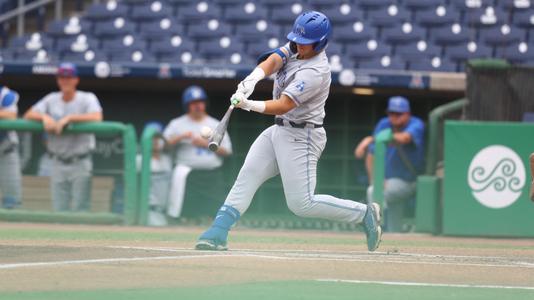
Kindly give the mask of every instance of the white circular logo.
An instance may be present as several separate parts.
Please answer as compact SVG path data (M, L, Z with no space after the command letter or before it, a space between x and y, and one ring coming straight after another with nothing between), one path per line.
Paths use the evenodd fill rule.
M106 62L101 61L97 63L96 62L94 69L96 77L100 78L104 78L109 77L111 73L111 69L110 65Z
M496 209L510 206L518 199L522 192L526 178L524 165L521 159L515 151L503 145L493 145L485 148L478 152L471 161L468 172L468 183L473 195L478 202L487 207Z

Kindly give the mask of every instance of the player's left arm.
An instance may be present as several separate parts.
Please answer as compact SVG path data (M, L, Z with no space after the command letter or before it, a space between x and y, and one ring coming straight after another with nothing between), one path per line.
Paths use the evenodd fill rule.
M397 132L393 134L393 141L398 144L405 145L414 143L416 146L420 146L423 144L424 130L424 124L418 121L414 121L409 124L405 130L401 132Z
M17 113L13 111L5 110L1 108L0 109L0 119L16 119L17 117Z

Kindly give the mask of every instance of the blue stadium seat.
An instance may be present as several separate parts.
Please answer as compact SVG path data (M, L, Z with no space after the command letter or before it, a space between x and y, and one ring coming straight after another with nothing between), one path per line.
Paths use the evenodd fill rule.
M356 60L360 60L367 59L389 55L391 54L391 46L379 42L375 40L371 40L354 45L347 47L346 51L348 57L354 58Z
M497 25L502 24L507 21L507 15L502 11L491 6L479 9L475 9L468 11L465 17L465 22L471 26L482 27L489 27Z
M167 6L165 2L159 1L152 1L142 5L137 5L133 7L130 15L133 20L140 21L150 21L157 20L168 17L172 16L172 9L168 6Z
M501 7L508 11L520 11L532 9L534 6L534 2L533 4L531 0L502 0L498 2L500 7Z
M395 46L395 54L400 57L407 61L411 62L416 61L422 59L429 59L435 57L439 57L441 54L441 48L435 45L429 43L423 40L417 42L408 44L401 45Z
M477 9L484 8L493 4L493 0L451 0L451 4L453 4L458 10L463 11L475 10Z
M251 58L256 59L262 54L266 52L283 46L287 43L287 39L282 39L282 40L275 37L273 37L262 41L251 43L246 47L246 52Z
M363 21L364 17L363 12L358 6L347 3L341 3L343 4L333 6L325 9L321 10L326 16L328 16L331 21L334 25L335 30L337 30L337 26L343 25L354 22L358 20Z
M347 2L346 0L308 0L307 2L312 8L320 11L324 13L324 9L340 5Z
M285 0L261 0L257 1L260 2L265 6L270 8L284 6L289 6L295 3L299 3L303 4L304 1L294 0L289 0L291 1Z
M377 37L377 29L363 22L358 21L353 24L349 24L338 27L334 30L332 38L334 41L338 41L342 43L357 43L374 39Z
M414 11L427 10L434 10L436 7L445 5L445 1L443 0L403 0L403 5L407 8Z
M460 14L453 8L439 5L435 9L420 11L416 12L415 19L417 24L426 27L440 27L449 25L460 22Z
M112 19L120 17L125 17L128 12L128 7L120 2L114 1L109 1L105 3L92 4L87 10L85 15L87 19L94 20L103 20Z
M382 33L382 39L388 43L393 44L399 44L408 43L425 39L425 32L421 27L415 26L407 22L399 26L384 29Z
M355 63L351 60L341 55L337 54L334 54L330 55L329 53L328 58L330 66L332 72L340 72L345 69L351 69L355 67Z
M509 45L510 44L518 43L526 40L526 32L522 29L504 24L504 25L496 27L485 29L480 29L480 40L491 46Z
M342 55L344 54L343 47L342 45L334 42L329 42L325 51L326 51L327 55Z
M418 60L413 61L408 63L408 70L422 71L445 72L456 72L456 64L446 59L442 59L441 57L437 56L432 58L426 58Z
M219 19L222 15L220 9L213 4L205 1L202 1L179 9L177 15L177 21L181 23L187 23L185 24L200 22L212 19Z
M31 62L36 63L54 63L58 61L58 57L54 54L51 52L44 50L46 49L42 49L35 51L30 50L26 50L22 49L24 50L19 50L16 55L16 59L19 61Z
M33 34L28 34L20 37L16 37L12 38L9 44L9 48L13 49L33 51L34 52L44 48L48 49L52 48L52 40L47 36L43 34L39 33L31 33Z
M520 27L527 28L534 28L534 10L525 10L521 11L515 12L512 18L513 24Z
M436 44L444 46L447 45L453 45L465 43L471 40L475 39L475 34L472 30L457 23L449 26L432 29L430 31L430 37Z
M445 57L455 62L464 62L469 59L478 58L492 58L492 48L484 45L473 42L469 42L463 44L445 47Z
M107 56L100 52L92 50L86 50L88 51L80 52L71 52L69 51L62 55L61 58L62 61L77 62L75 63L85 62L89 62L87 63L102 61L107 61Z
M410 20L410 13L403 8L396 5L389 5L391 6L381 8L376 10L370 11L368 15L368 19L373 26L384 27L389 27L396 26L402 23L406 22Z
M265 20L259 20L252 24L240 24L236 25L236 36L240 39L245 42L258 42L263 41L271 37L281 38L285 38L285 36L282 32L281 27L268 22Z
M242 4L244 4L248 2L251 2L251 0L211 0L215 3L219 5L224 7L228 6L232 6Z
M118 36L122 36L134 33L135 29L135 25L131 22L126 19L120 17L115 19L104 21L96 22L94 26L94 33L97 37L102 38L112 38Z
M221 37L221 38L208 41L200 41L198 44L198 52L204 57L208 59L222 57L228 54L239 53L244 53L243 44L236 39L226 36Z
M228 6L225 10L224 18L227 22L236 23L252 23L258 20L267 18L267 10L263 7L252 2L248 2L240 5Z
M227 36L231 35L231 29L227 24L223 23L216 19L211 20L202 22L189 25L188 34L191 38L201 40L201 39L221 37L222 36Z
M250 67L251 65L255 65L255 60L242 53L238 52L234 52L232 53L226 53L220 56L216 57L208 57L206 60L207 63L218 64L225 66L232 65L236 66L240 65L242 67Z
M271 12L271 20L275 23L283 25L287 25L292 26L296 18L303 12L307 10L304 4L300 3L301 2L297 2L290 5L291 6L274 7Z
M388 55L385 55L380 57L376 57L368 60L362 61L357 64L360 69L376 69L397 70L404 70L406 67L406 63L397 57L393 57Z
M99 41L84 34L79 34L81 35L73 36L63 37L56 39L55 46L55 51L61 55L66 52L85 52L90 49L99 49Z
M360 0L355 2L364 9L367 10L373 10L383 8L389 6L393 4L397 4L395 0Z
M130 52L135 50L139 50L144 51L147 47L146 42L142 40L136 36L132 35L124 35L126 36L116 37L112 39L107 39L102 42L101 49L107 53L113 55L120 52Z
M185 37L183 36L177 35L172 37L161 40L158 40L151 43L150 48L151 53L158 57L163 56L169 56L175 53L181 53L185 51L194 51L194 44Z
M163 19L146 22L141 23L139 27L139 35L143 38L147 40L158 40L171 37L172 36L182 34L184 31L183 26L175 22L173 18L163 18Z
M158 56L157 58L159 62L169 63L186 64L193 64L201 61L201 60L198 56L195 51L190 50L186 49L182 49L171 53L165 53Z
M150 53L140 50L131 50L127 51L123 51L115 53L110 54L110 59L112 62L131 63L152 63L157 61L154 56L153 57Z
M497 48L496 53L496 58L503 58L514 64L521 64L530 63L534 62L534 45L525 43L524 41L519 43L511 44L504 47Z
M91 32L92 28L92 24L85 20L78 17L72 17L66 20L54 21L49 24L46 32L48 35L56 37L63 36L70 36L77 35L83 33L87 33Z

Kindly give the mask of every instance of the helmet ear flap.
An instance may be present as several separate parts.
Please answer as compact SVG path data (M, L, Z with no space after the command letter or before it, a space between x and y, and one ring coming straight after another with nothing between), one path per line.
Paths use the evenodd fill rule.
M295 42L290 42L290 49L292 53L297 53L297 46Z
M328 40L326 37L325 39L316 43L314 43L314 50L315 52L319 52L321 51L327 46Z

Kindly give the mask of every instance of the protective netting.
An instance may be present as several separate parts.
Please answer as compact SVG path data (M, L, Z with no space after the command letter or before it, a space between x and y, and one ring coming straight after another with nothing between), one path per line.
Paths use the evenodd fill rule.
M525 113L534 112L534 68L521 66L511 66L499 61L474 61L469 63L467 70L467 88L466 93L470 103L467 108L466 113L467 119L472 120L497 121L521 121L525 117Z

